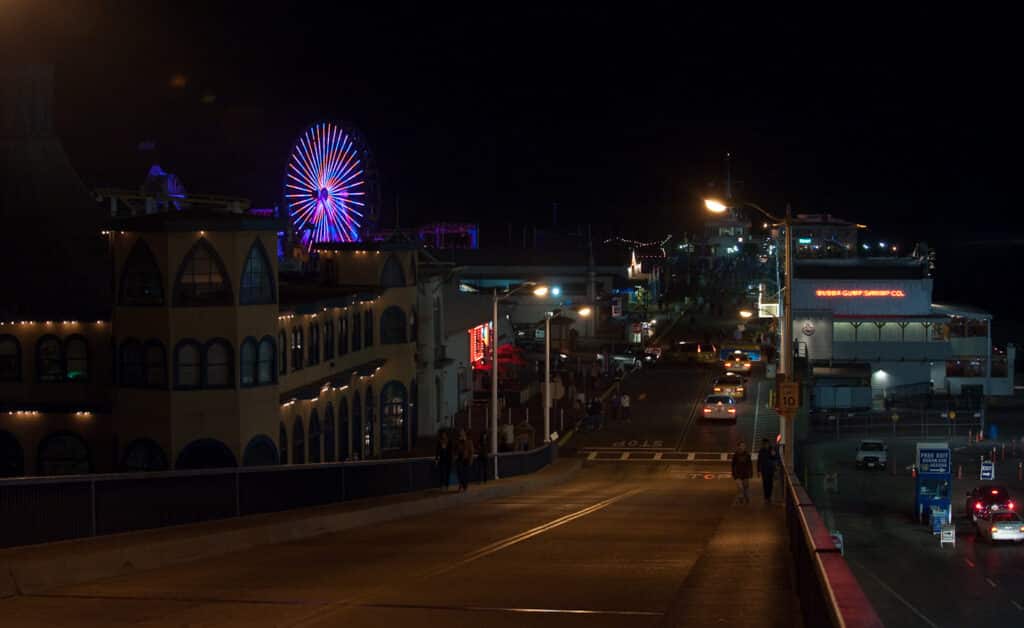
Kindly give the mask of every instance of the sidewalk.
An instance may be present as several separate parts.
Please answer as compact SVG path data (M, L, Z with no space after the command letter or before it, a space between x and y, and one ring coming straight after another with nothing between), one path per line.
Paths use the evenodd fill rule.
M536 473L471 486L466 493L432 490L373 498L325 506L128 533L0 550L0 598L39 592L51 588L117 576L244 550L259 546L288 542L361 526L429 513L466 504L530 492L568 480L580 469L580 460L562 459Z
M753 504L732 506L716 529L706 549L693 567L659 625L664 627L699 626L746 626L790 628L802 625L790 572L791 557L783 507L778 503L763 507L754 489Z

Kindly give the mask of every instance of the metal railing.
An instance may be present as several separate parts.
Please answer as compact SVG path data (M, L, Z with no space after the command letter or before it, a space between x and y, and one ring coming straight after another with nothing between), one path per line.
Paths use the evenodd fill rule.
M880 435L938 437L966 436L970 433L977 433L982 426L981 419L976 413L957 413L953 419L949 418L948 412L937 410L920 411L916 410L899 409L886 412L872 412L852 413L840 412L811 414L809 425L812 432L819 437L832 437L838 439L848 436L859 435Z
M431 457L386 460L148 473L105 474L8 479L0 480L0 547L10 547L148 529L323 505L428 489L439 486L439 471ZM558 446L553 444L529 451L499 453L498 466L501 478L532 473L555 461Z
M786 519L793 562L795 584L804 626L846 628L881 628L883 624L849 567L841 552L834 544L830 533L806 491L791 472L784 470Z

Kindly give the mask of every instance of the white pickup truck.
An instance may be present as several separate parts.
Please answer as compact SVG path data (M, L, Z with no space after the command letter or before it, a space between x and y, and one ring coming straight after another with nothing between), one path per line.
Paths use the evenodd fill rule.
M858 469L863 468L873 468L886 469L888 461L888 453L887 446L884 441L867 439L861 441L856 453L856 465Z

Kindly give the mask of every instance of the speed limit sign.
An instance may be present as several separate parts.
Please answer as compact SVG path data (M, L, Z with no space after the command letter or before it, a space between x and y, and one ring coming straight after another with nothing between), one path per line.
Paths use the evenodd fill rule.
M778 411L786 414L796 412L800 406L800 388L798 382L780 382L778 385L778 393L777 397L778 403Z

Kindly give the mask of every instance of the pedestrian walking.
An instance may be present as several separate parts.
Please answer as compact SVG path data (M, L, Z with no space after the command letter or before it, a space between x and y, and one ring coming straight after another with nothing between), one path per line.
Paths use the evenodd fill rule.
M750 504L749 491L749 481L753 474L753 466L751 457L743 441L737 442L737 448L733 455L731 468L732 472L732 476L736 483L739 491L738 499L740 503Z
M490 445L489 433L486 429L482 429L480 434L478 446L479 450L477 460L479 468L479 477L482 484L487 482Z
M472 441L468 438L465 430L460 428L453 450L460 492L465 492L468 488L468 484L469 470L474 458L474 449Z
M772 498L774 474L779 463L779 458L778 453L774 445L770 443L769 439L766 438L762 440L762 445L758 452L757 470L758 474L762 481L762 485L765 504L769 504Z
M449 487L452 462L452 444L450 443L447 430L442 430L439 435L437 445L435 457L435 463L438 468L439 474L439 488L447 491Z
M620 404L621 419L627 423L631 421L631 400L628 393L622 393L620 399L619 406Z

